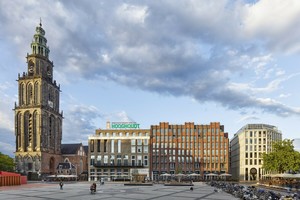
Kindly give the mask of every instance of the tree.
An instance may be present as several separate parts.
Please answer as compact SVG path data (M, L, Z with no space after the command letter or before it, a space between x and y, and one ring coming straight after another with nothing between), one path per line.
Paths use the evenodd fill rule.
M267 171L282 173L287 172L285 171L290 171L294 172L299 170L300 168L300 154L299 152L294 150L293 141L291 140L285 139L285 140L273 142L272 147L272 152L268 153L263 153L263 164L262 168L263 168Z
M8 156L9 155L2 154L0 151L0 171L6 171L13 172L14 170L14 159Z

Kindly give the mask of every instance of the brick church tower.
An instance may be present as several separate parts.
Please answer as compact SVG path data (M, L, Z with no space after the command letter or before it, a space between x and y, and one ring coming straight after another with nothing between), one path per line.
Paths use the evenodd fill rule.
M50 174L55 174L57 164L62 161L61 151L62 129L62 124L63 116L59 109L60 101L60 87L53 78L53 62L49 60L49 49L45 35L41 22L36 29L31 46L31 54L27 54L27 69L23 74L18 76L18 104L16 103L14 108L15 114L15 125L16 147L15 157L16 165L16 170L21 173L27 174L28 179L37 179Z

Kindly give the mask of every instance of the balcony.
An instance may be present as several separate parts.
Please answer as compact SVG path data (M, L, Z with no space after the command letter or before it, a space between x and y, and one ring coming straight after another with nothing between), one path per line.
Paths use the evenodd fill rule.
M130 164L126 165L111 164L95 163L93 166L97 168L146 168L150 166L140 165L134 165L134 166Z

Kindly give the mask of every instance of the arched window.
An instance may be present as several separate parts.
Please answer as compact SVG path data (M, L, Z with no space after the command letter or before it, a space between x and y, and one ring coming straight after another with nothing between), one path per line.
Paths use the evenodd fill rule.
M49 118L49 147L54 148L55 146L55 135L56 137L55 130L55 119L53 115L52 114Z
M25 87L23 83L20 85L19 93L19 97L20 99L19 98L20 105L24 105L24 99Z
M57 110L59 110L59 93L56 89L55 94L55 107L53 107Z
M33 90L32 85L30 82L27 87L27 105L32 104L33 96Z
M35 82L34 89L34 104L39 104L39 83L37 82Z
M24 140L22 142L24 147L24 151L27 151L27 149L30 143L31 138L29 137L31 137L30 132L30 128L29 130L30 125L29 121L31 117L31 113L30 115L29 111L26 111L24 115L24 121L23 119L24 125Z
M21 126L22 114L19 112L16 116L16 136L17 134L16 141L16 150L19 150L21 148L22 144L21 130Z
M32 123L33 129L32 128L33 142L33 148L34 150L37 146L37 129L38 123L37 125L38 118L38 114L36 110L33 114L33 123L32 121L33 125Z

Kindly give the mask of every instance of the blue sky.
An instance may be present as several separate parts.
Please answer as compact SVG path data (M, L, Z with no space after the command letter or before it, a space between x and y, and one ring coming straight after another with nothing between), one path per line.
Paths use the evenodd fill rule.
M19 73L26 71L26 55L31 52L30 44L41 17L50 49L50 58L54 63L54 78L61 86L61 109L64 113L63 143L80 142L87 143L88 136L94 134L96 128L105 128L105 121L137 121L143 129L163 121L178 124L193 122L197 124L208 124L219 120L231 137L243 126L249 123L264 123L277 126L283 133L283 138L293 139L299 137L298 125L300 117L299 93L300 73L299 65L300 61L300 0L271 0L251 1L237 0L233 1L223 0L208 1L204 0L191 1L78 1L59 1L55 0L35 1L10 1L0 0L0 56L1 60L0 87L0 151L10 155L14 153L14 104L17 100L18 86L16 81Z

